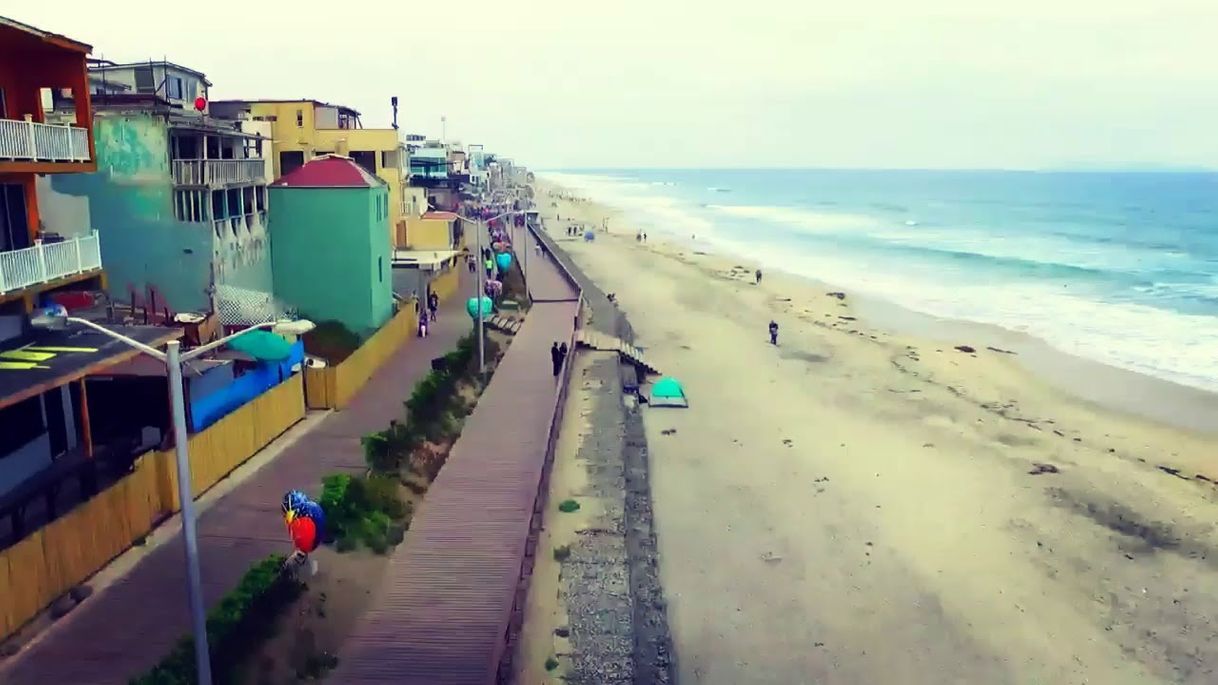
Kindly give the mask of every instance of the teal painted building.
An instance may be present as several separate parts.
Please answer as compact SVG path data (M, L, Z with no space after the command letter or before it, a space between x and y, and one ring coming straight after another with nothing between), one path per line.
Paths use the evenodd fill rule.
M272 285L269 237L267 230L267 170L260 153L264 140L235 129L238 124L172 108L159 99L148 98L130 103L100 103L94 118L97 173L54 176L39 184L39 204L55 208L45 219L46 229L70 236L94 228L99 232L102 256L108 275L110 295L118 301L128 302L132 291L143 297L151 290L174 311L212 312L217 286L226 285L269 293Z
M386 183L348 158L329 154L311 161L272 183L269 190L270 201L269 224L274 238L271 247L275 297L312 321L338 320L361 337L368 337L393 315L391 248L389 241L389 192Z

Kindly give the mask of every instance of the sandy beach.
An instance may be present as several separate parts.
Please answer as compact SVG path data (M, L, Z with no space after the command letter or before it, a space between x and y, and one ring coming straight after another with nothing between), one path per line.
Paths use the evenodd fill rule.
M537 200L548 230L586 274L618 298L650 360L687 387L691 408L645 410L662 577L681 681L704 683L1210 683L1218 679L1218 633L1210 617L1218 614L1218 435L1203 431L1216 406L1214 397L1083 363L1072 364L973 326L931 326L915 334L851 292L772 272L754 285L752 264L658 240L636 241L636 229L614 210L541 184ZM571 219L598 226L595 242L565 235ZM770 346L765 327L772 318L781 326L778 346ZM1124 391L1120 402L1103 402L1106 388Z

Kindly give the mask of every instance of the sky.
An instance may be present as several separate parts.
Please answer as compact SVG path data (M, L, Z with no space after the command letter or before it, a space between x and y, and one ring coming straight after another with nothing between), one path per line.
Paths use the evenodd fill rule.
M517 0L309 2L114 0L104 2L8 3L0 12L19 21L90 43L97 56L121 62L163 58L206 73L213 84L211 98L310 98L349 105L361 111L366 128L389 125L391 96L398 95L402 130L440 137L445 116L447 139L478 144L535 168L752 167L909 168L1218 167L1218 0L951 0L818 2L635 0L600 2Z

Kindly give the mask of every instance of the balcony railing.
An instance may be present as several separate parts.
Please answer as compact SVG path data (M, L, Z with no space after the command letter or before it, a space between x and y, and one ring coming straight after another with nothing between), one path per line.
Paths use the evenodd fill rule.
M68 125L48 124L22 120L0 119L0 159L9 160L87 162L91 159L87 129Z
M250 159L232 159L210 160L197 159L173 161L174 184L196 186L218 186L244 184L265 181L265 168L263 159L252 158Z
M0 293L7 293L73 275L101 269L102 265L99 236L95 230L89 235L54 243L40 242L29 248L0 252Z

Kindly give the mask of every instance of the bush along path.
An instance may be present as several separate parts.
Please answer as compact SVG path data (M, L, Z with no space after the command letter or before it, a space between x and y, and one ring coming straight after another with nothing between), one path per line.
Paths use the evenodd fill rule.
M206 624L214 683L238 683L249 658L272 634L277 618L302 595L306 586L292 574L281 572L286 557L275 555L257 563L247 572L238 585L209 614ZM196 683L194 640L188 635L183 637L163 660L146 674L131 680L131 685L182 685Z

